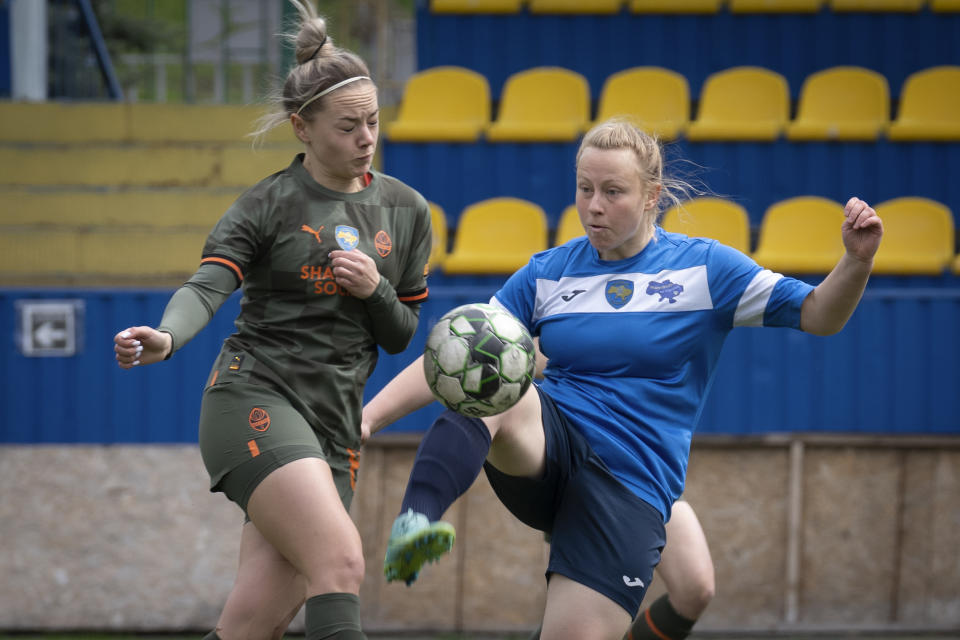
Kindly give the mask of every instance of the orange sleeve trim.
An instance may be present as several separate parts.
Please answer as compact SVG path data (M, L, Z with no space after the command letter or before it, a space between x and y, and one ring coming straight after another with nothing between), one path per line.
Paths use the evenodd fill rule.
M423 292L406 296L397 296L400 301L405 303L410 302L422 302L428 298L428 290L424 290Z
M260 450L255 440L251 440L247 442L247 445L252 457L256 457L260 454Z
M232 271L239 281L243 282L243 273L239 266L235 263L224 258L210 256L212 257L206 257L201 259L201 264L207 264L211 263L215 264L219 264L228 268Z

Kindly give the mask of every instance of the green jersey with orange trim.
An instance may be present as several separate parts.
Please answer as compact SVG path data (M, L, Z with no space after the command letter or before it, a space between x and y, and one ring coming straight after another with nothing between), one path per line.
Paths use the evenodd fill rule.
M230 272L244 292L234 334L227 338L211 376L211 383L227 382L234 374L246 381L273 386L283 392L319 433L347 446L359 446L363 388L377 361L378 345L393 353L405 348L415 331L421 302L427 298L426 270L432 243L429 208L423 196L398 180L375 171L368 173L368 186L356 193L337 193L318 184L302 166L303 154L299 154L287 169L268 177L244 193L217 223L206 241L199 272L212 267ZM351 295L334 281L329 253L337 249L362 251L373 259L382 277L371 297L361 300Z

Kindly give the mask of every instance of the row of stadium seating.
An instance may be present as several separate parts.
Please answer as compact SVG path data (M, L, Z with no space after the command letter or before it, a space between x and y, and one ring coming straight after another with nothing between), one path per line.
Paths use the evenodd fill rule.
M595 14L613 14L625 10L635 13L714 13L726 8L736 13L792 12L796 13L820 11L823 7L833 11L847 12L856 11L879 12L889 11L902 12L915 12L927 7L934 11L953 12L960 11L960 0L430 0L429 9L435 13L516 13L525 8L534 14L572 13Z
M482 74L455 65L424 69L411 77L405 87L397 119L385 127L387 139L399 142L453 141L470 143L482 137L491 142L573 141L594 123L615 115L627 115L667 141L683 136L692 141L772 141L783 135L791 141L830 140L872 141L884 136L893 141L960 141L960 65L943 65L915 71L906 79L901 90L896 117L891 121L891 98L887 79L876 71L856 66L834 66L810 75L803 82L793 119L788 81L775 70L754 66L740 66L713 73L704 83L693 120L689 84L684 76L666 68L646 66L624 70L607 77L600 93L595 118L591 119L590 87L584 75L561 67L536 67L512 74L504 84L497 116L493 119L489 81Z
M98 192L0 191L14 216L5 219L0 232L0 273L4 284L28 282L38 284L177 284L195 270L208 229L236 197L236 191L165 190ZM748 212L733 200L701 196L665 213L663 228L693 236L715 238L754 257L762 265L784 273L821 274L830 270L842 253L838 230L842 221L842 204L820 196L800 196L779 201L765 210L753 248ZM563 210L556 228L551 230L542 207L522 198L498 197L471 204L459 215L457 229L449 229L444 209L431 202L434 237L433 267L448 275L509 274L527 262L531 254L583 234L574 205ZM960 276L960 256L955 256L953 214L945 204L922 197L900 197L875 205L885 225L885 238L875 264L875 273L889 275L940 275L949 269Z
M666 229L695 237L713 238L753 256L758 263L774 271L796 274L823 274L830 271L844 252L839 232L843 219L843 204L817 196L798 196L775 203L764 212L755 250L752 246L749 217L743 206L730 200L714 197L700 197L666 211L661 225ZM451 249L444 210L431 202L434 236L433 266L448 274L508 274L526 264L531 254L558 245L583 234L575 206L569 205L561 215L559 224L550 238L546 215L541 207L524 199L507 197L488 199L468 206L461 214ZM960 276L960 257L954 251L954 220L951 210L941 203L923 197L901 197L877 204L875 208L883 220L885 231L884 240L875 260L874 273L881 275L942 275L947 269Z

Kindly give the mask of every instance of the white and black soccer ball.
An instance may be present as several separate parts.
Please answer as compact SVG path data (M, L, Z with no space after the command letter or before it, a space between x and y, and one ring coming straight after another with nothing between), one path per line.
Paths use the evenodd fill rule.
M532 337L524 325L508 311L494 305L477 303L457 307L443 315L429 333L424 350L424 372L429 387L439 402L448 408L471 417L482 417L498 414L512 407L529 388L535 371L535 350Z

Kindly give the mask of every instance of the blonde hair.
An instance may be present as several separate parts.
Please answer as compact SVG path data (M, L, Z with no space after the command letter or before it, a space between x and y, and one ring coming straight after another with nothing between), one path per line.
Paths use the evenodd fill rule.
M326 20L318 14L312 0L288 0L298 11L300 21L295 33L288 33L281 36L292 44L295 52L296 65L289 71L280 91L272 93L267 99L272 108L257 121L256 129L250 134L256 144L271 130L289 120L291 115L297 113L308 122L316 112L322 110L324 102L323 93L348 83L343 81L353 79L365 82L372 82L367 65L360 57L348 50L337 47L327 33Z
M682 207L682 202L702 193L683 179L665 176L663 147L657 136L649 134L627 118L614 117L593 126L583 137L576 156L576 164L578 168L584 149L591 148L606 150L627 149L633 151L641 179L647 189L659 186L660 191L655 214L655 221L659 221L666 210L673 206Z

